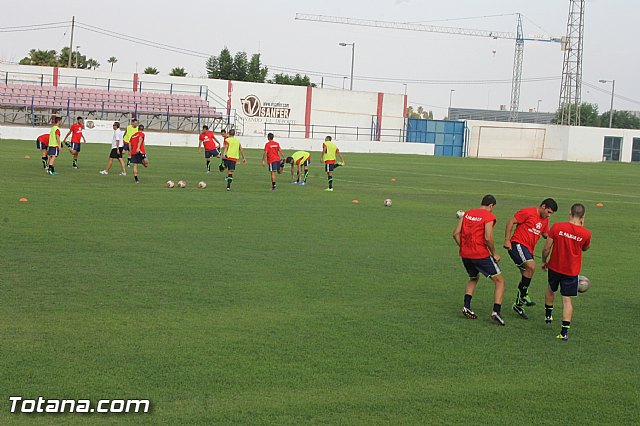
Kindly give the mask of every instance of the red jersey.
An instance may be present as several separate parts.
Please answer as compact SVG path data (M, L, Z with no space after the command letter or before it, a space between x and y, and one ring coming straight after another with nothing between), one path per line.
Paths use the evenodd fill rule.
M141 153L146 155L146 152L144 144L145 140L145 134L139 131L132 135L130 141L131 153L134 154Z
M214 135L212 131L207 131L207 132L200 134L199 140L202 142L204 147L205 151L212 151L220 148L218 144L217 145L214 139Z
M279 162L280 160L279 151L281 150L279 143L275 141L270 141L265 144L264 151L268 152L267 153L267 163L272 164L270 163Z
M467 212L462 220L460 255L462 258L475 259L480 259L490 257L491 255L486 243L485 234L485 224L489 223L493 223L494 227L497 221L494 215L486 209L472 209Z
M544 219L540 217L537 207L530 207L519 210L514 216L517 222L517 226L510 241L513 243L519 243L523 245L533 254L536 245L541 235L549 232L548 227L548 218Z
M575 225L569 222L562 222L554 224L549 232L549 238L552 238L554 243L548 264L547 266L554 271L569 276L575 276L579 275L581 268L583 248L590 246L591 238L591 232L582 226Z
M48 146L49 138L50 138L50 134L42 134L44 135L40 135L37 139L37 141L43 144Z
M72 131L71 138L71 142L74 143L80 143L84 126L81 125L77 123L73 123L75 124L71 125L70 130Z

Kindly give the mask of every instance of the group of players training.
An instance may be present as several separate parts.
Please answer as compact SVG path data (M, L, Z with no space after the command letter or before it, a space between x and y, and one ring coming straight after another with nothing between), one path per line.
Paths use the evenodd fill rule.
M562 296L563 310L561 331L557 338L567 342L573 314L572 298L578 295L579 275L582 263L582 253L590 248L591 232L584 227L585 211L584 205L577 203L571 206L569 221L556 223L549 229L549 217L559 209L556 201L548 197L537 207L529 207L520 210L506 223L504 247L521 272L521 278L513 309L522 319L529 319L523 307L536 305L529 297L529 288L536 269L534 249L541 236L546 239L541 258L542 269L548 273L548 283L545 296L545 322L550 325L553 321L552 312L556 293L559 288ZM466 212L460 219L453 233L453 237L459 247L459 253L469 277L466 287L462 312L468 319L476 319L477 315L471 308L472 297L481 274L491 279L495 284L493 309L490 319L500 325L506 324L501 316L501 309L505 288L505 281L499 266L500 256L496 251L494 240L494 227L497 221L492 212L497 202L493 195L485 195L482 200L480 207Z
M134 182L139 184L138 171L138 164L148 167L149 163L146 152L144 127L135 117L123 132L119 122L114 122L111 149L106 168L99 173L108 175L114 160L118 160L122 169L120 176L127 176L123 155L127 152L127 168L133 163ZM206 162L206 173L210 173L212 158L221 159L218 168L221 173L227 170L226 180L226 190L230 192L237 163L241 160L243 164L247 162L242 145L235 135L235 130L222 130L223 146L208 127L204 125L199 136L198 153L204 148L204 155ZM41 150L43 167L50 175L55 176L55 162L60 153L61 144L66 144L73 157L72 168L78 169L78 155L81 149L81 142L86 140L83 135L84 121L82 117L78 117L76 122L70 128L66 136L61 140L60 117L55 117L50 133L39 136L36 141L36 147ZM286 164L290 164L292 184L306 185L312 155L306 151L296 151L289 158L285 156L278 142L274 141L274 134L268 133L261 165L267 166L271 176L271 190L277 190L277 174L282 173ZM328 179L327 191L333 191L333 172L337 167L345 165L345 158L332 140L331 136L327 136L323 144L321 160L324 164ZM67 139L71 134L71 144L67 143Z

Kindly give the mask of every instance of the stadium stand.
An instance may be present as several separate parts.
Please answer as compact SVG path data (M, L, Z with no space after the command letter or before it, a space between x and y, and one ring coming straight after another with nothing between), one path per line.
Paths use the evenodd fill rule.
M135 92L120 90L109 90L98 88L79 88L63 86L43 86L31 84L0 84L0 109L2 122L34 124L49 123L51 114L66 116L82 115L90 118L109 120L122 120L134 116L145 119L148 128L163 130L169 128L169 119L173 120L172 126L174 130L191 131L202 122L219 121L223 115L198 95L148 92Z

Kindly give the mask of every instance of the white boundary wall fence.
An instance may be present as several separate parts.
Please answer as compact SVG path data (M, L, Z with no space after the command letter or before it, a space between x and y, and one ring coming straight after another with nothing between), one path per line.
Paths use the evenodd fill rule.
M467 143L467 153L468 157L485 158L558 160L585 162L603 162L604 143L605 137L611 137L622 138L620 157L620 162L630 162L632 157L632 150L634 139L640 139L640 130L634 130L582 127L576 127L514 123L504 123L488 121L472 121L467 121L468 134Z

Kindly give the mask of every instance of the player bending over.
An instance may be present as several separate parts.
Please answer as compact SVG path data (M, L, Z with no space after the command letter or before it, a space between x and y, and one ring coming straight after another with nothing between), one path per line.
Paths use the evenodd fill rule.
M48 169L48 145L50 134L44 134L39 136L36 140L36 148L40 150L42 163L44 170L47 171Z
M541 236L547 239L549 217L558 210L558 204L551 198L547 198L537 207L530 207L519 210L507 223L505 233L505 239L503 247L508 250L509 255L521 272L521 280L518 286L518 291L513 309L522 319L529 319L522 306L534 306L535 302L530 300L528 292L536 267L534 257L534 249ZM517 227L512 235L513 226Z
M496 253L493 234L494 227L497 221L492 212L497 200L491 195L485 195L482 200L480 208L469 210L460 220L453 233L453 237L460 249L459 253L465 268L469 276L464 298L463 314L470 319L474 319L478 317L471 308L471 300L481 273L492 280L495 284L493 309L490 319L503 327L505 323L500 315L505 286L504 278L498 265L501 257Z
M311 156L309 152L303 151L295 151L291 157L286 157L285 163L291 165L291 174L292 184L306 185L307 180L309 172L309 167L311 160ZM294 179L294 165L297 171L297 175Z
M563 305L563 318L561 332L556 338L567 341L573 313L572 297L577 296L578 292L579 275L582 263L582 253L590 248L591 240L591 232L584 227L585 207L581 204L575 204L570 208L570 221L557 223L552 226L542 253L542 269L548 272L548 285L545 298L545 321L548 325L553 322L552 313L556 290L560 289Z

